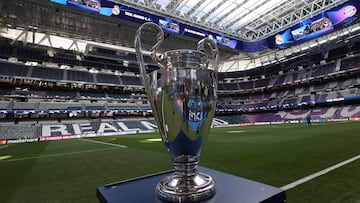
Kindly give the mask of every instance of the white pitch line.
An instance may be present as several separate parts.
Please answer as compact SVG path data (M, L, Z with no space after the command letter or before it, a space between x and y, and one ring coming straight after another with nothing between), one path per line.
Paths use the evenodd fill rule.
M0 149L7 148L9 146L7 145L0 147Z
M360 155L358 155L356 156L344 161L332 166L315 173L293 182L287 185L281 187L282 190L287 190L295 187L299 185L309 181L317 177L325 174L336 169L352 162L358 159L360 159Z
M54 154L38 156L26 157L22 158L12 159L4 160L0 161L0 163L6 162L10 162L26 160L33 159L44 158L60 156L69 155L78 154L94 152L99 151L103 151L110 150L119 149L119 147L116 147L112 148L104 148L100 149L88 150L73 152L64 153Z
M124 148L128 148L126 147L128 146L116 144L112 143L104 142L94 140L86 139L81 139L79 140L90 142L101 144L106 145L115 146Z

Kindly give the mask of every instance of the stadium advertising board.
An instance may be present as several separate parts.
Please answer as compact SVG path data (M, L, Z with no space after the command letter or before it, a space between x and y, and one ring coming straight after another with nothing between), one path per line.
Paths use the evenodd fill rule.
M39 115L44 114L69 114L69 117L76 117L77 114L90 113L100 113L104 114L109 113L109 114L118 113L125 113L129 114L136 113L138 114L143 113L148 113L152 112L150 110L142 109L129 109L109 110L24 110L18 109L20 110L4 110L0 111L0 114L7 114L24 115L35 114Z
M173 20L174 19L166 18L113 2L109 0L49 0L52 2L74 7L96 13L106 16L110 16L141 24L147 22L152 22L158 24L165 32L188 36L200 39L206 37L213 39L218 44L223 46L248 52L259 51L269 48L285 48L326 34L334 30L348 25L358 18L360 6L359 5L358 0L351 1L322 13L309 19L307 19L292 27L266 39L253 42L248 42L242 41L223 35L211 32Z
M25 143L38 142L39 140L39 138L26 138L22 139L11 139L7 140L7 144L12 144L21 143Z
M201 38L208 37L214 40L217 44L231 48L236 49L239 41L230 37L214 33L188 25L176 21L169 18L166 18L156 15L142 11L107 0L49 0L52 2L70 6L96 13L107 16L110 16L142 24L146 22L152 22L158 24L164 31L177 34L184 35L196 38Z
M348 25L358 18L359 5L353 1L354 2L347 3L322 13L309 19L307 19L292 27L276 35L270 39L276 47L281 48L285 48L290 46L296 44L313 39L328 33L338 28L341 28Z

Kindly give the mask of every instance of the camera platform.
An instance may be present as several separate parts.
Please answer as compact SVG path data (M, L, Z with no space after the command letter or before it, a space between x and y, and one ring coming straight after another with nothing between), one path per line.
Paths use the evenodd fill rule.
M286 198L285 191L275 187L236 176L208 168L199 166L198 171L211 175L215 182L216 194L211 198L198 203L221 203L225 202L230 203L277 203L282 203L286 202ZM128 180L127 180L98 187L96 195L101 203L140 203L144 202L149 203L164 203L164 201L158 199L155 193L155 189L158 182L164 177L174 172L172 170Z

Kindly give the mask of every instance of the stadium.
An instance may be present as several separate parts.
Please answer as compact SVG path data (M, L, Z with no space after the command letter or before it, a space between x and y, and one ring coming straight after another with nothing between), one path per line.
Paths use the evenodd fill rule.
M173 168L169 154L161 140L159 131L143 82L134 46L135 33L142 23L152 22L161 27L165 34L158 53L180 49L195 49L199 40L207 37L217 44L220 54L220 64L217 73L217 97L215 113L208 138L201 152L200 165L205 167L279 188L286 192L286 202L360 203L360 27L360 1L356 0L260 0L221 1L198 0L194 1L158 0L0 0L0 202L100 202L95 192L99 186L159 173ZM159 65L152 59L151 49L157 38L153 32L143 32L144 60L148 73L159 70Z

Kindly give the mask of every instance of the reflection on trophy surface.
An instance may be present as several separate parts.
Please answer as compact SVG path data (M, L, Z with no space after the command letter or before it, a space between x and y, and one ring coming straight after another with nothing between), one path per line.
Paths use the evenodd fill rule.
M161 59L156 52L164 38L164 34L160 27L152 23L145 23L138 30L135 37L135 46L138 60L144 84L156 122L158 126L162 140L169 152L176 172L171 175L166 177L159 182L156 188L156 194L160 199L172 202L190 202L202 200L212 197L215 193L215 184L211 176L197 171L201 149L208 136L211 123L215 113L217 84L216 75L216 71L218 64L218 50L216 45L211 39L204 39L199 42L197 50L173 50L163 53ZM144 29L157 33L157 38L158 42L152 47L152 58L161 68L147 75L141 49L141 34Z

